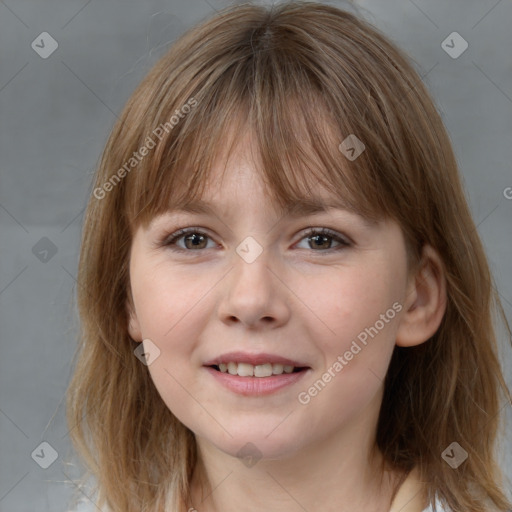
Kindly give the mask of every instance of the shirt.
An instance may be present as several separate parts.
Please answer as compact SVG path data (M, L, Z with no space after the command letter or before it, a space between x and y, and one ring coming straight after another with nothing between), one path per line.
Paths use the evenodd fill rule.
M450 512L446 508L442 506L438 499L436 499L436 508L437 512ZM421 512L433 512L433 509L431 505L430 505Z
M433 512L433 509L431 505L424 507L423 486L419 478L419 471L414 467L400 487L391 505L390 512ZM436 504L437 512L450 512L447 508L442 506L436 496Z

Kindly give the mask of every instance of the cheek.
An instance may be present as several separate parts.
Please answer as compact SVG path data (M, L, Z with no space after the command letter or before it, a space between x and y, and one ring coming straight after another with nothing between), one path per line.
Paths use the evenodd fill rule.
M302 403L313 397L317 407L329 406L338 413L335 417L344 417L350 411L354 411L372 399L383 382L395 344L399 313L402 307L400 303L403 279L388 262L383 261L359 268L341 269L322 278L318 276L301 289L301 296L308 297L307 304L314 313L307 313L310 336L323 356L321 366L307 385L312 387L303 389L307 394Z
M379 409L384 380L395 343L397 313L393 306L395 296L387 287L375 286L375 280L368 280L365 274L359 280L340 280L337 284L346 286L343 292L337 294L337 300L333 300L334 296L318 302L318 313L325 325L320 322L315 322L310 334L322 355L321 367L317 368L309 381L305 382L297 399L301 407L308 416L309 432L334 431L369 408L373 409L376 414ZM387 321L380 319L382 313ZM334 285L335 281L331 280L329 285Z
M142 266L133 268L132 286L135 308L143 337L152 339L164 348L177 347L181 345L192 347L188 341L192 339L187 333L198 329L201 325L201 321L209 293L215 284L213 277L204 272L191 275L190 271L186 274L162 264L147 269ZM192 314L194 321L189 321Z
M378 322L377 329L383 333L390 334L395 323L396 312L391 306L400 299L402 286L398 275L384 262L375 262L371 265L349 268L341 268L336 271L330 271L306 280L296 282L297 294L302 300L304 306L302 309L309 327L315 334L315 340L320 344L323 352L332 356L333 352L348 350L352 340L356 339L358 335ZM386 317L383 325L381 315Z
M203 418L205 412L191 397L191 392L195 397L198 393L190 365L199 364L195 359L194 352L201 340L201 333L209 317L207 310L211 308L210 293L215 284L211 274L199 273L191 277L190 272L186 275L165 265L159 265L151 268L137 267L133 268L132 287L136 311L143 339L150 340L158 349L158 355L148 367L151 378L159 394L166 405L181 422L188 424L204 421L208 425L208 418Z

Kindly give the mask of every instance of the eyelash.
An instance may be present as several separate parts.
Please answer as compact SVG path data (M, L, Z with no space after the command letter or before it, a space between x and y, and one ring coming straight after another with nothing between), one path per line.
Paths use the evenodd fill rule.
M327 228L310 228L303 235L299 241L301 241L306 238L316 236L327 236L340 245L324 250L310 250L316 253L331 253L348 247L352 245L351 241L335 232ZM195 252L194 250L181 248L176 245L176 242L187 235L194 234L200 235L205 237L211 239L209 235L198 228L191 227L189 228L183 228L168 236L162 241L160 245L166 247L175 252ZM198 249L197 252L200 252L206 249Z

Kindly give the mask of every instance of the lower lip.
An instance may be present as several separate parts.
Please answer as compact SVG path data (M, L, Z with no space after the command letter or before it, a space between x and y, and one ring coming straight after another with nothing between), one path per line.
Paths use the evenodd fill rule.
M269 377L242 377L221 372L210 367L206 367L206 370L221 384L228 389L238 394L246 396L262 396L271 394L294 384L304 377L309 371L309 369L289 374L273 375Z

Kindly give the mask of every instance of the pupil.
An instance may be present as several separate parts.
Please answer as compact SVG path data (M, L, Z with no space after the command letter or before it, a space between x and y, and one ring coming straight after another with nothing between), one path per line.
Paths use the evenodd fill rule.
M312 237L314 241L315 244L321 245L323 241L324 244L328 242L329 237L322 235L316 235Z
M191 242L192 246L196 247L200 245L200 244L204 242L204 236L195 234L194 234L187 236L187 241Z

